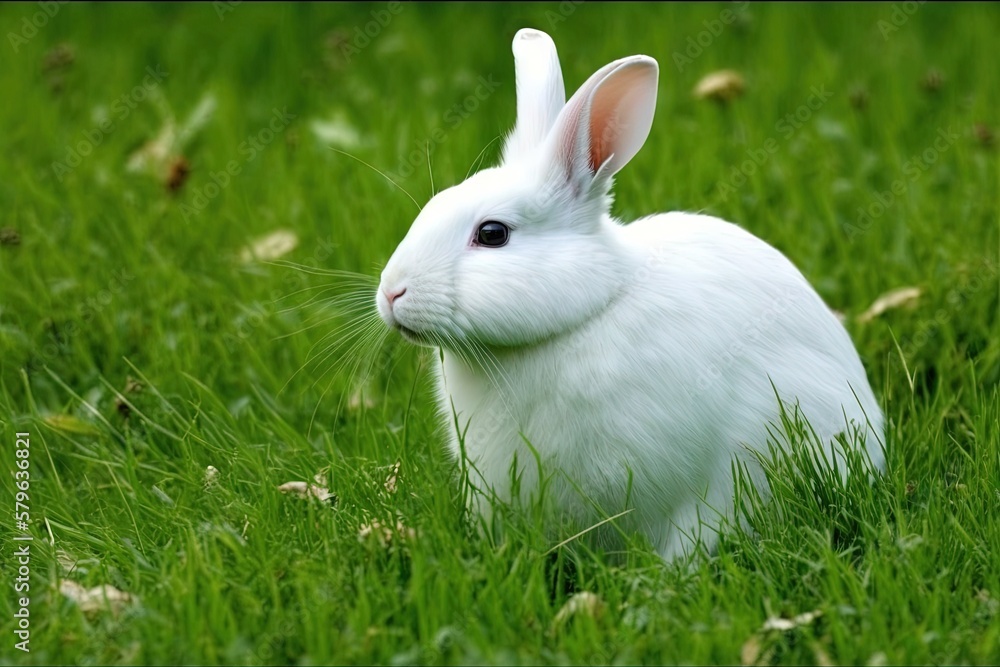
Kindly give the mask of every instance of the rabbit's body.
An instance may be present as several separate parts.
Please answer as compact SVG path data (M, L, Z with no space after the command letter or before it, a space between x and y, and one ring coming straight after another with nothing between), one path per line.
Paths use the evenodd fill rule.
M780 252L735 225L706 216L670 212L623 225L610 218L612 176L639 150L649 131L655 106L658 69L652 58L633 55L600 68L567 102L554 45L545 33L522 29L514 39L519 121L504 145L504 162L432 197L384 268L376 303L383 320L411 341L441 349L440 406L457 456L461 430L474 481L511 500L511 463L517 459L521 497L535 491L539 483L532 447L554 477L547 496L557 510L587 525L630 508L618 524L643 531L666 559L687 551L697 537L714 544L721 520L733 507L733 456L745 461L762 492L764 480L747 450L764 451L770 430L780 426L780 400L798 407L824 442L856 429L876 468L882 467L882 417L857 354L844 328L800 273ZM607 525L596 533L605 544L616 533Z
M438 370L441 408L447 421L458 415L467 457L484 480L503 500L511 500L511 464L517 455L522 500L537 489L537 468L526 439L542 459L545 473L555 471L548 494L555 508L587 526L628 507L634 510L620 522L644 531L667 560L688 548L699 532L706 547L714 543L719 519L731 512L733 491L732 460L737 455L754 471L755 463L745 450L766 451L769 424L780 424L777 395L799 407L823 441L847 429L847 419L882 432L881 413L846 331L801 274L781 253L735 225L707 216L670 212L623 225L606 220L607 246L620 245L623 272L620 287L596 316L574 329L526 347L494 352L495 364L478 366L446 351ZM877 436L866 437L872 461L880 468L883 459ZM450 428L452 452L460 456L458 435Z

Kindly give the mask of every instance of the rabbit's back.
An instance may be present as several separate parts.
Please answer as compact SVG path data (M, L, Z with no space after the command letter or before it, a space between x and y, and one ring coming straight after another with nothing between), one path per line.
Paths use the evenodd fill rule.
M668 363L682 375L689 390L734 416L731 431L753 447L765 444L745 430L751 423L764 427L762 416L777 417L777 395L788 404L797 404L819 436L830 439L845 429L845 416L862 426L869 422L877 437L866 438L872 458L881 468L882 415L859 357L847 331L801 273L782 253L738 226L714 217L682 213L669 213L642 219L622 229L623 235L645 258L642 263L651 266L648 280L636 282L633 306L643 312L643 319L662 331L676 355Z
M537 487L537 473L528 440L549 468L559 470L550 487L550 499L560 512L586 523L631 507L626 523L645 532L667 558L689 546L678 530L692 531L699 520L712 526L732 508L731 458L766 447L769 426L781 422L776 392L787 404L797 404L819 436L828 441L846 428L845 416L863 426L868 420L877 438L868 433L867 445L875 466L882 467L882 416L848 334L797 269L780 252L736 226L708 216L670 213L641 220L619 229L621 241L636 254L636 269L626 288L600 316L577 331L498 358L492 373L477 373L446 353L441 376L441 407L450 417L453 407L465 432L466 453L501 498L511 498L510 464L517 453L522 498ZM459 444L453 435L452 448L457 456Z

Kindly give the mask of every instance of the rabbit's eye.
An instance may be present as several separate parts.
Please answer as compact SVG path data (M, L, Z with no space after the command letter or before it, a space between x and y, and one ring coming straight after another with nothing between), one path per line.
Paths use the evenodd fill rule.
M476 237L476 244L489 247L500 247L507 244L509 237L509 228L505 224L494 221L486 221L479 226Z

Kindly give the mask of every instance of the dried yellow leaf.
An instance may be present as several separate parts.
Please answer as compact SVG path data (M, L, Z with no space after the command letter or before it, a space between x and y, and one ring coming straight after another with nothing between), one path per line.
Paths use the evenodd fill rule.
M562 607L557 613L552 623L556 628L566 622L571 617L582 614L598 620L605 610L605 604L596 594L586 591L582 591L572 596Z
M335 497L327 488L314 484L309 484L303 481L291 481L283 484L277 487L280 492L297 496L305 499L313 497L321 501L327 501Z
M270 260L279 258L295 249L299 242L297 235L293 232L288 230L278 230L256 240L250 245L242 249L240 253L240 260L246 264L254 260Z
M904 306L914 306L916 300L921 294L921 289L917 287L902 287L887 292L878 297L866 311L857 317L858 323L866 323L872 320L888 310Z
M115 614L124 606L134 601L134 597L130 594L122 591L110 585L99 586L88 589L73 581L64 578L60 585L60 592L75 602L84 613L91 614L101 611L110 611Z
M727 103L742 95L745 90L745 81L742 75L734 70L720 70L707 75L698 82L693 92L695 97L702 99L712 99L720 102Z
M93 424L76 417L68 415L50 415L44 418L44 422L53 429L67 433L83 435L98 435L101 431Z

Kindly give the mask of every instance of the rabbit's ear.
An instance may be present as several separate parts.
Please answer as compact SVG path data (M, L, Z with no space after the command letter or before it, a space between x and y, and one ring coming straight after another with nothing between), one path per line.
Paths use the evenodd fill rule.
M658 77L658 62L647 56L637 55L615 61L599 70L589 78L565 105L551 133L548 146L554 160L578 192L599 180L603 188L610 182L610 178L629 162L640 149L649 134L655 109Z
M556 47L549 35L537 30L526 28L518 31L513 40L512 47L515 63L517 117L515 127L506 140L504 151L504 162L510 162L535 152L547 137L566 101L564 84Z

